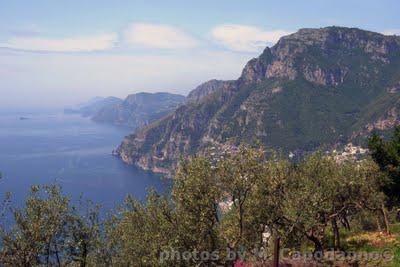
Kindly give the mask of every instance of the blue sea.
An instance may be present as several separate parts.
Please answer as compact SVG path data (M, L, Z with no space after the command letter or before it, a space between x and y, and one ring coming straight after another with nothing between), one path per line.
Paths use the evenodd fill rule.
M125 136L133 131L128 128L123 128L110 125L99 124L78 115L67 115L60 112L46 112L34 113L14 112L8 114L0 113L0 171L2 175L0 182L0 193L3 198L7 191L12 193L12 201L18 205L24 202L31 185L57 184L61 186L64 193L71 197L72 201L76 201L81 196L101 205L104 210L114 209L121 204L128 193L139 199L144 200L147 188L154 188L160 192L164 192L168 186L168 181L159 176L125 164L120 160L111 154Z

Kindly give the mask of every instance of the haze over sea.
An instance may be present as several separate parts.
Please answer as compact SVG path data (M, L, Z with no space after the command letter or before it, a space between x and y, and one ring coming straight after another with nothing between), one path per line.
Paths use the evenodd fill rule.
M19 204L24 200L32 185L55 184L61 185L64 192L74 200L78 200L80 195L102 205L104 210L108 210L122 203L128 193L142 200L145 196L147 188L153 187L159 191L165 190L167 183L162 177L140 170L132 166L126 165L117 158L111 155L111 151L118 146L123 137L130 133L131 129L96 123L79 115L67 115L60 112L0 112L0 171L4 177L0 180L0 192L2 197L8 192L12 192L12 201Z

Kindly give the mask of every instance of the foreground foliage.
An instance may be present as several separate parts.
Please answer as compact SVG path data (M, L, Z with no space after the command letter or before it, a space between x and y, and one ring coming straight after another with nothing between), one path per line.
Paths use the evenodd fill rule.
M349 248L349 239L343 236L354 230L377 229L383 225L389 227L385 205L387 200L384 189L388 180L381 168L371 160L338 162L332 157L317 152L296 165L273 155L266 160L264 150L242 147L237 151L228 155L214 164L204 157L194 157L183 162L177 172L170 196L160 196L154 190L149 191L146 201L141 202L129 196L123 206L105 219L100 219L98 207L90 203L81 202L76 208L57 186L34 187L22 208L9 207L14 223L12 227L4 228L1 233L0 262L5 266L205 266L230 265L243 256L246 261L262 263L270 260L274 237L281 237L283 247L292 250L308 249L314 253L324 254L328 249L345 250Z

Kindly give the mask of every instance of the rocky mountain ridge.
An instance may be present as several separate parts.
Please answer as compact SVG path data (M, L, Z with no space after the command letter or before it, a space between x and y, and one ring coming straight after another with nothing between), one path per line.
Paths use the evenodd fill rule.
M293 34L283 37L271 48L267 47L260 56L248 62L237 80L229 81L212 80L199 86L189 94L187 103L161 120L151 124L126 137L117 150L118 154L125 162L158 172L168 172L176 166L180 156L207 153L211 149L215 151L223 151L242 143L260 143L266 147L284 152L293 151L308 151L357 139L362 140L372 129L387 130L399 123L400 94L397 89L400 82L400 37L384 35L354 28L334 27L317 29L303 29Z

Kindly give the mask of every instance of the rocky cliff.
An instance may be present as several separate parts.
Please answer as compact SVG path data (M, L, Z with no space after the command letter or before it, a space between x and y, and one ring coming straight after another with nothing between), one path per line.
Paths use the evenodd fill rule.
M385 35L353 28L328 27L319 29L303 29L293 34L283 37L271 48L267 47L259 57L251 60L246 64L240 77L233 81L219 81L213 80L201 85L189 94L187 103L166 117L139 130L125 138L117 150L118 154L125 162L155 171L167 172L174 168L180 156L199 153L210 153L216 155L241 143L260 143L267 147L284 152L311 150L340 143L345 143L354 138L364 138L372 129L388 130L399 123L400 93L400 37Z

